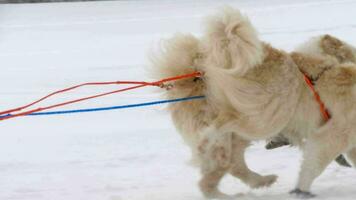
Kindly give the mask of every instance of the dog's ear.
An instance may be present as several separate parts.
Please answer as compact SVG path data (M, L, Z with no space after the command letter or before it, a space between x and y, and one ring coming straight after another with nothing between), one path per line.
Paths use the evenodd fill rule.
M263 58L263 51L262 44L258 38L255 30L247 17L243 16L240 11L226 6L219 15L208 18L207 37L208 43L210 46L209 50L212 56L212 62L216 62L216 66L223 68L242 75L249 69L261 63Z

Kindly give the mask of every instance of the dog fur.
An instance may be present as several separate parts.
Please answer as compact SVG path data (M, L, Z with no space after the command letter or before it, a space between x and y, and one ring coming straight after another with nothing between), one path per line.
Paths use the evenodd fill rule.
M165 96L169 98L185 97L197 95L204 95L208 97L203 100L184 102L179 102L168 106L173 121L177 129L181 134L184 141L191 147L194 163L200 167L202 175L199 185L201 190L206 197L211 198L228 198L228 196L219 191L217 187L220 180L227 172L240 179L252 188L256 188L268 186L276 181L276 175L269 175L263 176L252 171L248 168L244 160L244 150L248 147L250 142L231 132L217 132L212 124L226 123L220 120L222 116L216 107L215 103L210 101L210 95L206 83L205 76L202 79L190 78L180 80L173 83L173 89L166 91ZM202 41L191 35L176 34L172 39L166 41L164 46L159 54L152 59L153 65L153 70L156 78L162 78L179 75L196 71L205 71L206 47Z
M322 74L327 70L335 66L339 66L339 64L350 63L356 64L356 48L345 42L333 36L327 34L316 37L310 39L306 42L299 46L295 51L291 53L292 58L302 72L303 71L312 81L317 81ZM268 140L268 148L276 148L282 146L291 144L295 146L301 146L303 138L296 134L286 133L281 133L281 134ZM344 157L340 155L336 160L340 165L350 167L351 165L347 163Z
M153 64L156 71L157 78L179 75L196 71L204 72L204 76L198 79L192 78L177 81L173 83L173 89L167 91L165 95L170 98L185 97L196 95L206 95L204 100L176 103L169 106L173 121L184 140L192 148L192 153L198 162L202 173L202 177L199 184L201 190L206 197L213 198L225 198L229 197L218 190L217 186L221 178L228 172L254 188L271 185L277 179L275 175L263 176L250 170L247 166L244 159L244 153L251 141L268 139L282 133L289 133L288 138L302 146L304 157L296 189L307 194L313 181L337 155L346 152L355 164L356 158L356 152L353 148L356 143L355 131L356 126L352 124L356 116L354 98L355 92L354 85L356 81L356 69L353 63L347 63L340 64L318 56L309 57L302 54L289 54L259 40L256 32L248 19L240 14L237 10L226 8L219 15L211 17L205 35L201 38L180 34L167 41L160 55L153 59ZM319 110L319 106L306 83L300 70L317 79L315 86L333 118L325 124ZM314 67L306 67L305 61L312 62ZM337 59L350 59L343 54Z
M331 59L335 60L339 63L346 63L350 62L352 63L356 63L356 48L345 42L333 36L327 34L312 38L297 48L296 48L295 52L304 53L302 54L308 55L312 57L320 57L324 59Z

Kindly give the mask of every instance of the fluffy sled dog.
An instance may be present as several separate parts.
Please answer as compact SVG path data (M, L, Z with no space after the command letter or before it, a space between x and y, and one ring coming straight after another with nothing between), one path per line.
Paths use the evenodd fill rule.
M317 80L322 73L332 67L343 66L342 64L352 63L356 64L356 48L337 38L333 36L329 35L322 35L320 36L311 38L306 42L301 45L295 50L290 54L294 62L296 63L300 70L305 72L313 81L317 81ZM275 143L270 145L276 145L276 147L286 145L290 142L294 145L301 146L303 138L296 134L285 133L281 133L280 135L271 139L272 143ZM295 138L290 141L288 141L288 138Z
M229 198L217 189L220 179L228 172L254 188L268 186L275 182L277 176L273 175L264 176L250 170L247 166L244 159L244 153L250 142L254 140L263 140L276 136L281 133L288 133L286 136L289 140L301 145L304 152L304 157L296 189L292 192L308 197L312 196L309 192L313 180L320 175L327 165L338 155L345 152L355 165L356 159L356 151L354 147L356 143L355 126L353 122L356 118L355 105L354 100L355 96L356 68L352 63L346 63L340 64L329 59L325 59L321 56L307 56L301 53L289 54L259 40L256 32L247 18L241 15L239 11L227 8L221 14L210 18L205 35L201 38L197 38L192 35L179 34L167 41L160 55L153 59L154 70L157 78L162 78L200 71L205 74L201 77L183 79L173 83L173 87L164 94L170 98L185 97L197 95L205 95L206 99L172 104L169 107L173 121L186 143L191 147L193 155L201 169L202 177L199 184L201 190L206 197L213 198ZM320 113L319 106L304 79L303 72L312 78L316 88L332 116L331 120L325 123Z

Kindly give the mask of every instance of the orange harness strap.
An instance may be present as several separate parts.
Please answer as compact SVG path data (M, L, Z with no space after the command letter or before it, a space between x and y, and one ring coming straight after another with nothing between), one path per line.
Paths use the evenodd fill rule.
M323 117L325 121L325 122L329 120L330 119L330 115L321 99L318 93L315 89L313 84L309 77L304 73L303 74L305 81L313 93L315 98L315 99L319 105L320 109L320 113L321 112Z

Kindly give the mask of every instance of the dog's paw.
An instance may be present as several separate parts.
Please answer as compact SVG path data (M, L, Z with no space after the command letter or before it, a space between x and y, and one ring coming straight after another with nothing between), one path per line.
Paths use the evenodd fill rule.
M335 160L340 166L347 167L352 167L352 164L351 166L342 154L338 156Z
M288 145L289 145L291 144L287 141L273 141L273 140L269 142L265 145L265 147L268 151L269 150L277 148Z
M290 194L298 198L303 199L308 199L313 198L317 195L310 193L312 192L303 191L297 188L298 189L295 189L289 192L289 194Z
M231 200L236 199L237 196L233 195L228 195L223 193L218 190L213 190L215 191L206 192L204 193L204 197L207 199L212 199L227 200Z
M272 185L274 183L275 183L278 177L277 175L272 175L274 174L270 175L263 176L257 180L254 184L251 185L251 187L255 189L264 187L268 187Z

